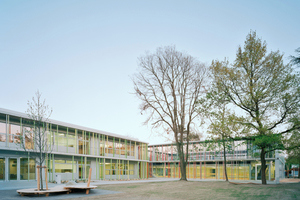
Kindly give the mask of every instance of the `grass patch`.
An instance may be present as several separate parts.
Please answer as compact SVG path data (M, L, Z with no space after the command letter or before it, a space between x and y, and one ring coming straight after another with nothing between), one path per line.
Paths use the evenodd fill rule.
M139 186L137 185L133 185L131 186L126 187L128 188L137 188Z
M113 185L102 185L97 188L101 189L110 190L122 192L122 193L107 195L92 197L87 198L90 199L120 199L124 200L139 199L171 199L169 200L190 199L239 199L264 199L277 200L300 199L300 183L272 185L256 185L250 184L236 185L220 181L213 182L213 181L204 182L206 181L171 181L169 182L133 183Z

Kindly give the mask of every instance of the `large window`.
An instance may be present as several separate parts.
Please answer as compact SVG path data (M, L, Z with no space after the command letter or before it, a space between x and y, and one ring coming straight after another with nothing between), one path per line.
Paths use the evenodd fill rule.
M100 144L99 142L99 148L100 156L104 156L104 152L105 142L105 137L103 135L99 135L99 140Z
M23 127L23 129L25 140L25 148L28 149L33 149L34 147L33 133L33 129L29 127Z
M90 151L89 152L90 148L89 134L83 131L78 130L78 140L79 154L85 154L89 155Z
M58 144L58 146L67 147L67 142L66 133L61 131L56 133Z
M5 180L5 158L0 158L0 180Z
M111 154L113 154L113 139L109 137L108 140L107 142L106 140L106 153Z
M125 155L125 140L123 139L121 139L121 143L120 146L121 144L120 150L121 148L121 155Z
M133 162L129 162L129 175L134 175L135 173L135 166Z
M68 147L75 148L76 146L76 145L75 130L73 129L69 129L68 134Z
M20 144L20 138L21 132L20 128L21 129L19 125L15 124L11 124L10 122L9 127L9 142L11 143L15 143Z
M5 122L1 122L0 120L0 142L6 142L6 123Z
M0 114L0 143L2 142L6 142L6 115L4 114Z
M55 160L55 173L76 173L76 166L75 161L72 165L72 161L64 160ZM72 166L73 164L73 168Z
M129 141L131 142L128 141L128 156L134 156L134 146L133 142Z
M29 163L28 160L28 158L21 158L20 161L20 179L23 180L29 180L27 179L34 180L35 178L35 163L34 159L29 159Z
M9 161L9 180L17 180L17 159L15 158L10 158Z

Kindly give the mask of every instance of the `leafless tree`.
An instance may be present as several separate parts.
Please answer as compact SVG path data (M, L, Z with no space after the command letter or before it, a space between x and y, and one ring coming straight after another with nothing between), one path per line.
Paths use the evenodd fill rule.
M196 58L181 52L177 51L174 46L166 46L168 47L158 48L155 53L151 54L149 53L139 58L139 73L135 74L132 79L134 84L135 93L142 102L140 107L141 113L146 112L148 117L145 123L151 122L152 127L156 128L160 127L166 130L166 134L173 134L179 154L181 175L181 180L186 180L186 164L188 160L188 153L183 153L188 151L189 139L189 135L192 128L200 125L194 123L195 119L200 115L196 107L200 105L198 101L205 91L205 84L207 84L208 72L206 65L200 62ZM184 145L185 139L188 144ZM186 148L184 152L184 147Z
M41 97L42 94L38 91L37 91L32 99L32 102L28 101L28 108L26 112L28 116L28 120L24 122L23 133L21 137L21 143L20 141L21 148L28 152L31 158L35 159L38 165L42 166L46 158L46 154L51 152L54 145L54 141L48 133L47 129L49 118L52 113L52 108L51 110L47 104L46 106L45 100L42 100ZM42 168L39 168L40 172L40 187L43 191L43 183Z

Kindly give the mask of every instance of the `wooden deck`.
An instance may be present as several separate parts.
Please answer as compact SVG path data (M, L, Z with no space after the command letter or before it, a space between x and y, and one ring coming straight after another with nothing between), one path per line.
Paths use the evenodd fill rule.
M69 194L70 190L66 189L64 189L64 188L60 186L59 188L59 186L57 187L50 188L47 190L39 191L36 189L25 189L17 190L17 191L21 196L30 195L42 195L49 196L50 193L60 193L64 192L68 194Z

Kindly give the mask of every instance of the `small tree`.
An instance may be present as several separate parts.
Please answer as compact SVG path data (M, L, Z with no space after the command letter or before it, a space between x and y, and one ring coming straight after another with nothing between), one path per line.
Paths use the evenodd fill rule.
M213 145L215 149L219 148L219 151L221 147L223 151L223 158L225 170L225 175L226 181L228 181L227 170L227 165L226 152L232 151L232 145L235 140L240 140L241 136L249 131L248 127L237 123L240 119L227 107L228 102L224 96L220 95L220 93L211 91L207 96L207 99L210 104L210 109L207 109L206 115L208 120L211 122L208 128L208 132L210 135L209 139L211 140Z
M21 148L28 152L31 158L35 159L38 165L42 166L46 158L46 153L51 153L54 142L54 140L48 137L47 130L47 123L52 112L52 109L49 109L48 105L46 105L45 100L41 100L41 94L38 90L32 100L32 102L28 101L28 108L26 112L28 116L28 120L23 124L27 127L23 129L23 134L21 137ZM40 187L43 191L43 183L42 168L39 168L40 172Z
M139 58L139 62L140 72L133 77L135 93L142 102L140 108L141 112L149 112L149 116L145 123L152 121L152 127L154 128L163 127L165 130L170 129L170 133L173 133L177 148L180 160L181 180L186 180L186 164L188 160L188 156L184 157L184 146L186 148L185 152L188 152L189 139L190 139L189 135L196 117L199 116L196 107L197 102L205 90L204 87L206 83L207 75L207 67L191 56L178 51L172 46L168 46L170 47L158 48L156 52L152 54L148 54ZM187 142L185 146L185 137Z
M271 52L267 55L267 44L256 37L256 32L249 32L243 49L239 47L236 55L236 59L232 65L229 65L228 61L213 61L211 67L218 90L223 93L229 99L231 104L239 113L244 118L239 122L246 126L251 127L251 131L244 136L254 140L253 144L257 146L261 151L260 155L262 174L262 184L266 184L266 163L265 156L268 152L283 148L282 139L284 135L300 128L299 110L300 104L300 78L298 73L289 65L283 64L283 55L278 52Z

